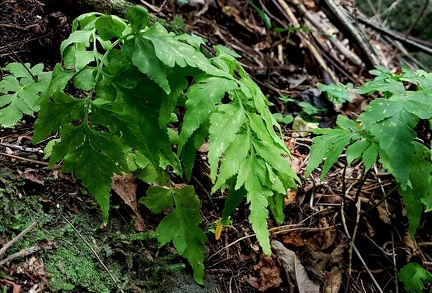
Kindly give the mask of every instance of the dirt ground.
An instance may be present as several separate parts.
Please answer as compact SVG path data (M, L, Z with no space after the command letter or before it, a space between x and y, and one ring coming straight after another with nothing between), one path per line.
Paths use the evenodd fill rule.
M205 153L198 154L192 182L199 194L202 204L201 213L209 240L205 261L206 287L201 287L193 283L188 265L170 246L158 248L154 232L160 218L141 205L139 210L149 230L136 233L129 209L113 191L109 226L103 227L97 204L73 176L48 167L43 158L43 143L36 146L31 144L34 117L27 116L16 128L0 128L0 248L13 239L17 240L0 258L12 257L10 261L0 264L0 287L6 292L118 292L120 288L126 292L299 292L285 273L282 261L275 254L270 257L262 253L247 220L247 206L242 206L232 214L233 225L224 229L220 240L215 240L212 233L215 221L221 216L225 198L221 195L209 196L210 184ZM390 212L387 218L382 206L363 213L371 207L367 199L381 197L396 186L391 176L375 176L376 170L368 173L364 185L355 180L361 173L361 165L345 168L342 160L338 167L332 169L323 182L318 183L309 178L303 178L303 183L286 208L286 219L283 227L276 227L270 219L271 238L282 243L298 256L310 279L339 292L379 292L371 277L375 279L384 292L405 292L396 277L398 269L410 261L430 261L431 227L427 225L431 215L425 215L416 240L407 238L407 219L397 191L387 198L386 207ZM369 101L362 97L338 110L315 90L317 82L325 83L332 77L319 66L316 59L302 43L295 31L283 34L266 28L256 9L245 1L216 0L207 2L193 1L183 3L170 1L146 3L145 7L157 16L172 21L177 28L205 38L209 45L222 44L242 54L241 62L273 104L272 112L299 115L298 102L306 102L323 110L318 120L321 127L332 126L338 112L355 118ZM66 11L53 10L37 1L3 0L0 5L0 67L15 61L44 64L49 71L60 60L59 45L69 35L72 20ZM286 142L292 152L297 173L302 174L311 144L310 136L298 137L302 130L293 131L291 127L285 127ZM344 68L333 67L340 82L360 83L368 79L367 66L354 66L345 60ZM281 10L272 2L267 2L265 11L282 27L288 27ZM346 183L350 191L346 197L341 196L343 177L354 179ZM297 103L288 107L278 96L295 97ZM358 251L349 250L352 233L356 229L354 243ZM137 196L142 196L143 186L139 182ZM29 231L21 238L16 237L29 226ZM311 9L320 10L309 3ZM398 66L397 60L390 65Z

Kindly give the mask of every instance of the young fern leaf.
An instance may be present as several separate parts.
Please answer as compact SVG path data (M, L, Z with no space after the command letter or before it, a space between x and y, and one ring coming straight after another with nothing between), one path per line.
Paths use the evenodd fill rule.
M322 172L320 178L322 180L342 153L345 147L351 143L351 141L360 139L362 137L358 133L359 129L355 122L350 120L340 114L337 119L337 125L341 128L337 129L317 129L313 131L316 134L320 134L320 136L314 137L309 160L306 170L306 177L310 176L313 170L319 166L323 160L325 160Z
M37 103L40 93L46 90L50 82L51 76L51 72L43 72L43 64L37 64L31 68L29 64L11 63L2 68L2 69L6 74L0 82L0 126L7 127L13 127L18 121L22 119L23 115L31 115L40 109Z
M353 161L359 158L362 158L364 163L365 173L369 170L377 160L379 146L376 142L366 138L361 138L349 146L346 150L347 165L351 165Z
M194 270L194 278L197 283L203 284L204 266L203 264L205 248L204 244L208 241L206 235L198 226L203 220L199 213L200 203L192 186L188 186L180 189L168 188L153 186L148 189L146 197L140 199L140 203L145 204L153 213L159 213L167 209L175 209L162 220L156 230L160 247L172 241L179 254L186 258Z
M220 103L226 92L230 91L237 88L237 82L233 79L228 79L211 76L204 74L195 77L194 84L189 87L187 92L186 111L180 135L179 153L192 134L201 126L206 123L208 123L210 115L216 110L216 105Z
M156 54L160 61L162 61L167 67L173 67L176 65L183 67L189 66L190 67L198 68L206 73L210 75L231 78L231 76L223 71L218 69L212 65L206 57L197 49L188 44L182 42L175 38L173 33L168 33L166 29L159 23L155 23L150 29L139 35L139 36L149 40L153 43L154 47L157 48Z
M237 104L232 103L228 104L219 105L216 112L211 115L210 120L210 126L209 130L210 134L209 140L212 142L209 146L209 163L212 168L210 176L212 181L215 182L218 168L219 160L222 155L230 144L235 140L237 133L246 121L246 116L242 107ZM230 125L227 128L226 125Z
M143 7L137 6L133 6L128 12L126 17L131 27L133 33L137 33L138 32L146 27L149 19L148 13Z
M212 191L214 192L220 188L229 187L228 196L222 219L227 220L230 214L245 197L250 209L249 220L265 253L271 253L267 228L268 208L271 209L278 222L282 222L283 197L286 193L288 188L295 188L298 178L292 171L287 161L283 156L288 154L282 141L276 134L272 128L277 125L266 105L266 99L259 89L246 74L242 68L237 65L241 78L236 81L237 86L228 91L228 96L232 103L218 105L211 116L209 132L209 161L211 168L211 177L215 185ZM221 69L232 70L234 61L229 58L216 58L212 59ZM222 156L222 160L218 159Z
M414 142L415 150L414 154L410 157L410 161L406 167L410 172L409 179L412 184L405 189L399 187L399 191L402 196L403 202L406 208L408 220L410 225L409 230L411 237L414 237L415 232L418 228L423 211L428 212L432 210L432 165L430 161L429 150L423 145L417 142Z

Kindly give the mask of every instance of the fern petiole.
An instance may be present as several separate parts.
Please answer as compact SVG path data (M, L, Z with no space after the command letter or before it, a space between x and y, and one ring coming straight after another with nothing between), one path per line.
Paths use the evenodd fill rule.
M364 215L366 214L377 207L389 197L393 192L399 188L399 184L397 184L386 194L376 203L371 207L362 213L362 215Z
M98 81L104 65L104 62L107 57L113 48L118 44L124 39L118 39L111 44L111 45L106 51L102 57L100 61L100 64L97 66L98 68L95 78L95 83L99 82ZM93 95L94 91L94 87L93 86L90 97Z

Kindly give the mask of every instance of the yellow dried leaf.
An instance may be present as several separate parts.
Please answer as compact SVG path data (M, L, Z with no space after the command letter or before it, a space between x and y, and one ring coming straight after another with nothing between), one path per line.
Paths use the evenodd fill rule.
M216 227L215 236L215 240L219 240L223 229L223 224L219 221Z

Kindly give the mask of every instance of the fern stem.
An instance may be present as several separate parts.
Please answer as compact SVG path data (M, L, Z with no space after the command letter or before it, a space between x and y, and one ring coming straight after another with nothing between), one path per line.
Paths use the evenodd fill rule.
M113 42L109 48L106 51L102 57L99 64L97 64L97 70L95 78L95 83L93 87L88 94L86 98L85 111L85 115L84 119L87 126L87 127L91 127L89 125L89 115L91 106L91 102L93 95L95 91L96 83L97 85L100 75L101 75L104 64L104 62L111 50L124 39L117 39L117 40ZM96 47L96 45L94 45L94 51ZM93 42L96 44L95 39ZM97 59L96 57L96 62L98 62Z
M399 186L399 184L398 184L390 190L387 194L374 205L365 211L364 210L363 215L367 213L378 206L388 198Z

